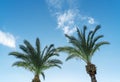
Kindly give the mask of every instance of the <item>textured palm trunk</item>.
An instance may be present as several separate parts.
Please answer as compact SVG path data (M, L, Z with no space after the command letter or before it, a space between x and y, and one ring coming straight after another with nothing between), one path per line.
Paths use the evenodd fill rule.
M33 78L32 82L41 82L39 78L39 75L35 75L34 80Z
M89 63L89 64L86 65L86 70L87 72L91 78L91 82L97 82L96 78L95 74L96 76L96 68L94 64Z

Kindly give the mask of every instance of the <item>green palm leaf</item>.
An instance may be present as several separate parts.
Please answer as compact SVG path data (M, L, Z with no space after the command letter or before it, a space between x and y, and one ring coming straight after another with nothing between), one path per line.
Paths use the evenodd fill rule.
M98 50L100 46L107 44L109 44L109 42L103 41L99 42L98 43L99 39L103 38L103 35L101 35L95 36L96 32L101 28L100 25L97 25L95 29L92 31L88 31L90 32L86 33L87 27L85 26L84 25L83 30L80 31L77 27L77 34L78 38L74 37L76 36L72 36L65 34L65 35L68 39L71 45L71 46L58 47L57 50L59 52L65 52L69 54L69 55L66 60L73 59L71 58L77 57L83 60L87 63L91 62L91 59L96 50Z
M24 45L21 45L19 46L20 48L23 52L19 52L15 51L14 52L10 52L9 55L15 56L17 58L21 60L19 61L15 61L17 62L13 63L13 66L23 67L23 68L27 69L35 74L36 78L37 77L40 75L44 76L43 77L44 80L45 78L44 72L47 68L48 69L52 67L57 67L61 68L60 64L63 64L61 63L63 62L58 59L54 59L51 57L55 56L59 56L59 55L56 51L56 49L55 49L53 44L50 45L45 47L42 51L40 47L40 41L38 37L36 40L36 48L35 48L31 45L29 41L25 40L24 41Z

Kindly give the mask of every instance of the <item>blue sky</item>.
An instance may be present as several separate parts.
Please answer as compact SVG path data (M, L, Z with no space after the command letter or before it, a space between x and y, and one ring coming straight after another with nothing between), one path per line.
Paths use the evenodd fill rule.
M118 82L120 81L119 77L120 77L119 71L120 67L119 63L120 61L120 54L119 56L120 51L119 44L120 40L119 36L120 32L120 23L118 22L120 17L120 13L119 8L120 10L119 0L65 0L0 0L0 66L0 74L0 82L30 82L33 78L33 74L30 72L22 68L13 67L11 66L13 62L17 60L17 59L11 56L8 56L8 53L15 50L20 51L19 48L19 44L23 44L23 40L26 39L28 40L34 45L36 37L39 37L41 42L42 46L43 47L52 43L54 43L56 47L66 45L68 45L66 38L64 37L64 33L71 35L75 34L75 28L78 27L81 29L83 25L87 25L88 26L88 30L92 30L97 24L100 24L102 28L100 29L98 33L100 34L104 34L104 40L108 40L111 44L106 46L101 47L100 51L96 52L92 60L93 63L96 64L97 68L97 78L98 82ZM41 78L42 82L90 82L90 79L85 70L85 65L86 65L83 61L74 59L67 62L65 62L65 58L67 57L67 54L61 54L60 59L65 63L62 65L62 69L55 68L45 71L46 76L46 80L43 80L41 76Z

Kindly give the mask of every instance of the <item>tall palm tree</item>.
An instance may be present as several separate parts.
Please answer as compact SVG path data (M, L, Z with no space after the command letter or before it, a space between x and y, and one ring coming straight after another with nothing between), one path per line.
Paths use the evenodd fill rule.
M36 41L36 48L35 48L26 40L24 40L24 44L26 45L20 45L19 48L24 52L15 52L17 51L13 52L10 52L9 55L12 55L21 60L19 61L15 61L17 62L13 63L13 66L23 67L23 68L27 69L32 72L33 72L35 76L33 80L31 81L34 82L41 82L39 78L39 75L42 75L45 80L45 78L44 71L52 67L57 67L61 68L60 64L62 64L62 62L58 59L54 59L51 57L56 56L60 56L58 55L60 54L56 53L56 49L55 49L53 44L49 45L51 46L47 46L42 50L41 50L39 38L37 38Z
M83 29L83 30L80 31L77 27L77 35L78 37L71 36L66 34L64 35L68 38L69 42L73 45L71 46L58 47L57 51L60 52L65 52L69 54L69 56L65 59L68 60L74 58L79 58L83 60L85 63L86 61L87 66L86 64L86 70L89 75L91 78L91 82L97 82L95 75L96 73L96 66L93 64L92 64L91 60L94 54L100 47L101 46L107 44L109 44L109 42L105 41L97 41L101 38L103 38L103 35L99 35L95 36L96 32L100 29L100 25L97 25L95 29L93 31L89 31L89 33L86 33L86 31L87 27L85 25Z

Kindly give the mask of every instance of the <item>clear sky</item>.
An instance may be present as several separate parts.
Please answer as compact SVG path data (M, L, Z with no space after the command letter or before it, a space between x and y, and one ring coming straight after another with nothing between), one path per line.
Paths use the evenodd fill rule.
M66 38L64 37L64 33L71 35L75 34L75 27L79 27L81 29L83 25L87 25L88 26L88 30L92 30L97 24L100 24L102 28L100 29L98 33L100 34L104 34L105 37L103 39L110 42L112 44L101 47L100 51L96 52L92 60L92 64L93 62L97 67L97 74L96 79L97 77L98 82L120 82L120 54L120 50L119 46L120 40L119 36L120 34L120 21L119 23L120 17L120 0L0 0L0 66L0 82L30 82L33 78L33 74L27 70L26 70L22 68L13 67L11 66L13 62L17 60L17 59L11 56L8 56L8 53L15 50L20 51L19 48L19 44L23 44L23 40L26 39L32 43L34 45L36 37L39 37L42 45L42 47L54 43L56 47L61 46L68 45ZM53 68L46 71L45 70L46 80L43 80L41 76L41 78L42 82L90 82L90 78L88 74L86 73L85 69L85 65L86 65L83 61L74 59L70 60L67 62L65 62L65 58L67 57L67 54L65 54L61 53L60 58L64 63L61 68L63 69Z

